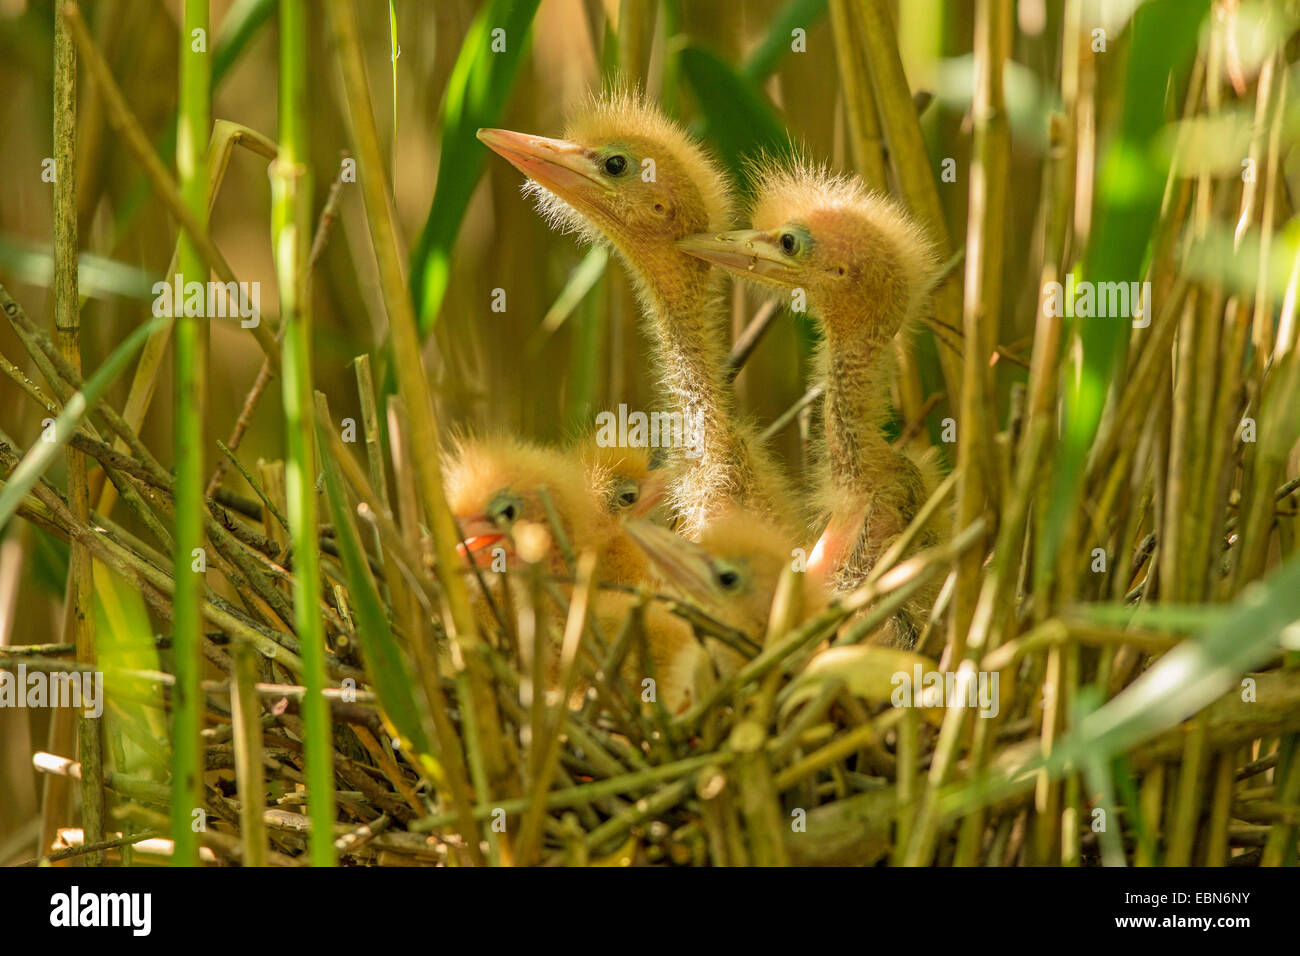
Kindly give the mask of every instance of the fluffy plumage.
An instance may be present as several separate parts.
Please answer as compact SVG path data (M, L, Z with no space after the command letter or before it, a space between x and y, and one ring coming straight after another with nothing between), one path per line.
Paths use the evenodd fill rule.
M577 452L586 469L588 482L606 504L611 513L630 518L644 518L653 511L663 498L667 477L663 469L663 462L656 458L657 449L634 447L601 446L593 433L582 436L577 443Z
M749 511L731 508L715 517L701 532L697 542L636 522L630 526L631 535L645 550L660 573L663 589L673 592L761 644L768 625L771 608L781 577L796 558L798 540L785 528ZM799 599L804 619L824 608L827 598L824 580L817 572L797 574L796 579L801 589ZM720 673L733 674L745 661L738 652L710 637L705 643Z
M681 198L673 211L680 228L677 234L728 228L734 212L730 182L710 154L678 124L636 90L619 89L589 97L570 112L562 138L596 149L623 147L632 161L633 173L644 181L644 159L654 160L655 181L663 185L664 192ZM576 233L592 243L609 237L588 219L589 211L578 211L565 200L531 179L522 189L537 199L540 210L550 225L560 231Z
M774 229L791 222L805 225L820 243L829 246L821 260L829 278L841 266L849 270L848 283L874 298L873 308L861 310L860 317L880 315L881 332L893 326L890 336L914 321L934 280L939 265L931 239L895 200L867 188L857 177L835 172L801 155L792 158L759 160L752 169L756 185L750 217L754 229Z
M721 280L704 264L678 251L675 240L697 232L725 228L730 217L731 200L726 177L698 144L655 106L636 93L619 91L590 100L575 110L562 140L532 146L541 163L511 159L535 180L525 189L537 198L539 211L557 228L609 244L628 266L655 343L655 362L669 406L703 429L704 447L697 459L675 452L671 460L670 502L687 534L697 534L721 508L740 503L786 523L797 522L798 510L781 474L760 447L752 430L737 421L722 369L728 343ZM613 158L618 172L608 171Z
M716 584L727 584L726 571L736 574L735 583L722 588L713 608L720 620L761 640L767 625L773 599L781 576L795 559L796 540L784 529L759 517L740 510L731 510L720 516L703 531L697 543L712 559ZM805 618L811 616L825 607L827 598L821 576L804 572L797 579L803 587L802 604Z
M654 460L650 449L638 448L601 447L591 435L577 443L577 453L585 467L587 483L609 517L609 534L602 558L600 574L603 579L623 583L640 583L651 579L650 568L642 552L623 531L622 521L657 515L665 495L668 476Z
M931 243L920 228L892 200L869 191L857 178L834 173L803 159L761 163L754 171L758 185L752 212L753 230L687 239L682 245L700 257L787 296L800 290L824 335L816 357L816 375L826 382L823 461L817 470L816 499L829 520L809 563L840 591L856 589L891 542L903 532L935 486L935 462L893 449L880 432L888 410L892 370L890 346L896 335L906 332L918 316L938 268ZM892 641L908 647L914 641L919 625L915 614L904 612L893 629ZM934 543L940 531L938 520L921 535L921 545Z
M463 522L483 518L496 523L506 533L521 521L548 526L546 512L538 489L544 489L551 498L566 533L576 549L593 548L599 553L606 548L611 522L588 483L583 463L575 456L511 436L500 434L479 437L457 436L449 446L443 466L444 486L450 512ZM552 545L546 560L549 572L560 575L566 571L558 547Z
M826 382L824 466L819 469L818 498L830 520L819 544L835 590L848 591L859 586L889 544L902 533L936 486L935 457L921 458L892 448L879 432L887 414L892 374L890 343L897 334L907 334L918 315L938 267L932 245L918 225L892 200L866 189L860 181L800 161L764 169L753 211L754 228L776 230L799 226L806 230L811 243L804 268L810 309L825 333L817 355L816 372ZM918 618L931 594L926 594L891 624L890 642L911 647L923 622ZM920 546L936 543L943 530L938 520L921 534Z
M505 537L485 547L503 546L512 557L506 566L514 571L512 532L529 524L550 527L539 489L544 489L575 552L592 549L598 554L597 579L630 585L642 584L649 568L645 554L625 535L622 520L637 511L643 487L653 499L656 479L648 456L636 450L602 449L592 443L568 450L536 444L509 435L460 436L450 443L443 468L445 491L450 509L461 523L468 540L497 528ZM662 700L675 713L697 699L707 672L703 650L687 624L661 607L646 608L647 646ZM592 597L592 614L608 634L616 634L635 599L625 593L598 591ZM566 621L557 607L551 607L545 623L551 637L548 676L553 686L558 680L558 645ZM558 545L552 540L542 560L548 573L559 576L568 572ZM484 595L475 587L472 592L476 615L485 627L496 626ZM513 578L509 603L498 599L498 607L522 607L529 597L521 579ZM645 676L638 657L627 661L623 672L629 681L638 682ZM486 582L497 598L506 598L487 562ZM637 501L620 502L618 492L627 491L630 481L638 486Z

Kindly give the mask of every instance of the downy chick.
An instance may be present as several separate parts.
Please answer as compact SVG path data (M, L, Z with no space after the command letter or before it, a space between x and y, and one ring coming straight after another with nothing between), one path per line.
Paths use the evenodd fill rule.
M810 567L826 574L834 590L845 593L858 587L892 541L905 530L938 482L934 461L894 449L881 432L890 397L889 343L916 318L937 269L931 245L921 230L895 203L866 189L859 180L799 162L767 168L760 177L750 230L698 235L679 242L679 249L783 295L800 288L824 336L817 356L818 375L825 383L825 447L818 478L818 497L828 522L810 557ZM894 619L885 641L907 648L915 643L925 610L935 595L927 591ZM922 532L917 546L933 545L945 534L941 517Z
M669 494L672 510L681 517L683 532L695 537L724 509L738 504L795 529L800 522L799 511L780 471L759 444L754 431L736 418L723 368L727 349L727 320L719 278L706 265L676 249L675 240L700 231L727 228L731 204L727 181L717 166L679 126L638 95L623 91L589 102L577 112L559 140L502 130L480 129L478 138L528 176L540 210L555 229L577 232L586 240L607 242L624 261L634 279L641 307L656 346L655 364L669 408L697 438L688 456L682 448L673 449Z

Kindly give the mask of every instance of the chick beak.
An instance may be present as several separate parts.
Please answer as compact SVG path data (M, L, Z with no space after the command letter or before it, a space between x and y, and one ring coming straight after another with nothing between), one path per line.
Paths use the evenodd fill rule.
M646 519L664 499L666 492L666 482L661 471L654 471L637 481L639 496L633 504L615 512L621 521L625 522Z
M571 200L592 202L596 196L606 194L610 191L607 185L591 175L593 162L588 150L576 143L499 129L484 128L477 131L477 138L495 152L505 159L526 176L567 201Z
M707 552L697 544L660 526L640 519L625 522L625 530L647 555L667 583L692 600L708 605L716 603L718 595L713 583L712 565Z
M773 233L760 230L738 230L719 234L698 234L679 239L676 244L680 251L710 263L741 277L761 278L782 284L794 286L798 275L780 248L776 237Z
M457 545L458 554L471 560L481 567L488 567L492 564L493 552L497 546L503 548L508 556L513 553L513 547L509 539L491 518L484 514L468 516L456 516L465 539Z
M656 508L664 498L666 490L662 482L652 481L642 482L641 496L629 513L630 519L642 519Z

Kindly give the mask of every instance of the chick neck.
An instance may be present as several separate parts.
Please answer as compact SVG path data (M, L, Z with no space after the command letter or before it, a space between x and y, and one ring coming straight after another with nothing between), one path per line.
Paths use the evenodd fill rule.
M856 497L878 486L882 477L888 474L897 454L881 432L889 400L889 345L898 323L855 320L840 321L843 312L832 307L819 315L825 340L818 354L819 371L825 384L824 421L828 470L832 489Z
M911 497L913 465L886 440L881 430L889 399L889 346L902 318L888 313L864 316L860 305L830 303L818 314L825 337L817 357L826 392L823 414L826 442L825 489L830 505L829 521L810 558L808 568L824 575L836 590L852 589L875 562L888 540L902 531L907 519L897 506Z
M707 265L670 247L649 249L642 255L625 257L640 281L642 306L657 345L661 382L673 410L681 413L685 432L696 440L693 449L674 449L674 458L683 466L672 486L674 503L683 520L683 532L693 537L725 506L735 504L751 505L770 514L779 514L779 505L763 493L749 444L735 422L728 389L723 379L725 324L720 286L723 278Z

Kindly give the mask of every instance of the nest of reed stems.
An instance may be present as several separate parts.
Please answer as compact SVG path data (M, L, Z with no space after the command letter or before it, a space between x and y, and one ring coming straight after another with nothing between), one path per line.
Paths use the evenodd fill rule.
M935 294L934 317L957 341L942 362L948 402L964 422L951 471L914 525L945 508L956 515L952 537L911 557L892 548L862 588L803 622L779 595L767 634L739 637L688 600L644 591L617 633L600 632L587 611L600 583L551 522L571 573L557 579L523 565L525 607L495 607L493 627L479 628L436 469L440 430L402 267L352 2L330 0L325 10L353 130L350 142L392 336L391 395L364 354L356 357L356 443L345 441L310 375L309 281L338 212L340 180L316 217L302 195L305 16L301 2L281 0L282 142L225 120L212 125L183 54L180 128L210 137L206 159L168 172L120 93L75 4L59 4L54 91L74 117L77 58L119 139L179 226L178 269L234 277L207 233L206 208L234 149L269 161L277 236L282 276L281 315L253 332L267 357L214 463L145 445L140 426L170 335L181 367L205 356L194 322L146 323L91 375L79 368L74 187L56 187L54 318L42 323L0 286L0 306L22 350L0 368L48 426L27 446L0 432L0 520L21 519L70 545L68 625L61 641L0 648L0 669L105 674L105 724L57 710L49 749L33 759L47 782L46 813L29 835L39 858L113 865L139 863L422 865L1139 864L1294 864L1300 779L1300 683L1294 679L1298 585L1295 450L1300 431L1300 352L1295 348L1297 267L1279 280L1258 257L1258 295L1233 289L1186 250L1212 211L1227 211L1253 239L1271 239L1294 215L1277 160L1285 138L1286 36L1250 79L1225 85L1213 44L1188 58L1175 119L1193 121L1233 100L1253 113L1258 180L1167 166L1133 211L1077 163L1080 98L1092 96L1096 56L1070 59L1050 131L1033 280L1053 281L1080 260L1095 277L1138 273L1153 284L1157 306L1141 328L1099 331L1040 312L1031 338L1007 347L985 320L1020 290L1000 290L1009 142L997 69L1007 58L1009 3L976 4L974 164L988 191L972 194L965 259L954 257ZM943 219L885 6L876 0L830 2L851 145L864 179L893 187L923 219ZM747 664L680 715L644 701L619 664L645 651L643 607L654 601L745 653ZM832 642L852 646L932 581L944 581L914 656L872 648L810 673L814 652ZM294 384L279 395L291 439L285 461L246 461L239 449L258 407L273 405L286 371ZM949 676L948 706L894 706L895 675L912 664ZM142 595L150 617L95 639L93 605L124 589ZM1027 368L998 422L986 355ZM1168 38L1152 23L1132 27L1130 81L1141 73ZM936 402L913 402L899 441L922 441ZM1075 235L1072 205L1099 188L1091 238ZM985 718L961 700L995 676L998 712ZM559 647L560 696L532 692ZM1119 135L1145 148L1153 105ZM108 386L130 368L132 399L115 407ZM1087 49L1075 4L1061 44ZM56 160L75 163L74 143L56 120ZM742 365L772 314L767 310L734 355ZM182 574L197 541L209 582ZM202 415L182 403L175 411L179 434ZM186 3L186 25L206 25L205 4ZM67 460L66 484L45 474L55 459ZM256 496L227 489L237 473ZM558 607L564 635L545 632Z

